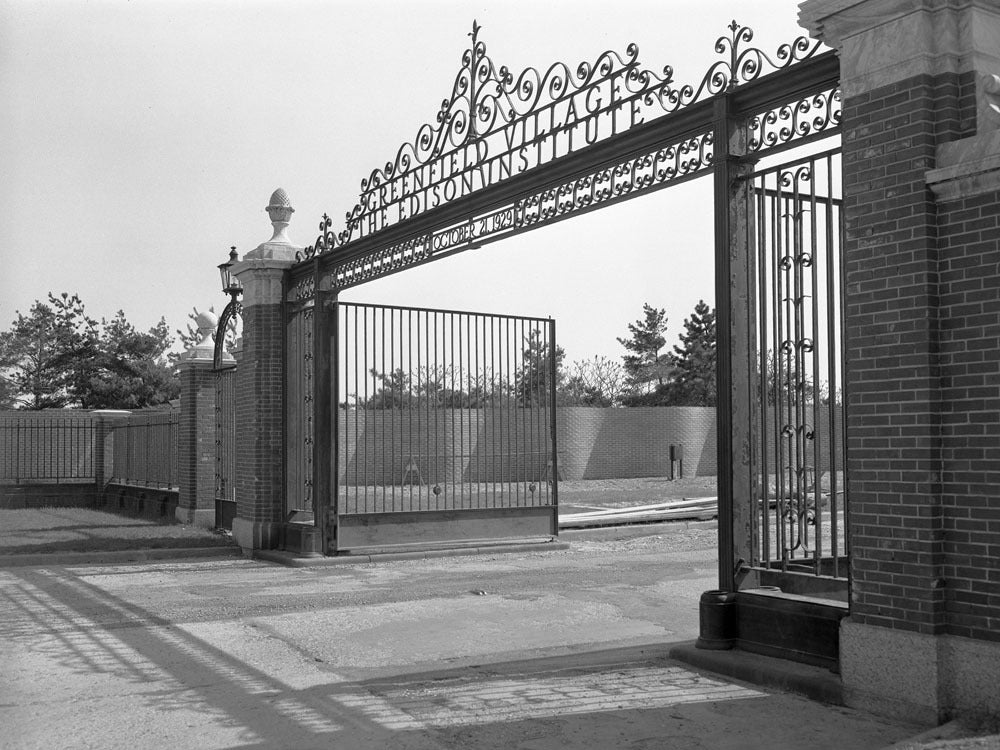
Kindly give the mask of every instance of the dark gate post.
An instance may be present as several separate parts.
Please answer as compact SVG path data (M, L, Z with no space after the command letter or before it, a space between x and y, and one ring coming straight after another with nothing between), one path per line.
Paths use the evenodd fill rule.
M719 589L733 592L738 586L737 569L741 562L749 563L753 558L752 545L756 543L755 514L752 507L751 464L751 406L752 382L749 353L754 347L754 330L751 306L752 279L749 246L752 216L748 210L748 181L742 179L753 166L740 158L746 153L746 122L733 109L732 99L727 93L716 100L713 152L714 182L717 355L717 457L719 560Z
M325 554L336 554L336 533L333 525L337 522L335 486L332 475L334 460L333 418L338 394L334 391L335 383L331 370L336 331L335 305L336 301L335 293L323 289L319 260L317 257L314 270L315 298L313 316L313 388L314 428L312 471L313 493L312 497L315 522L315 527L319 531L321 548Z
M285 331L283 307L284 275L302 248L293 245L284 234L293 209L284 190L278 189L272 195L267 210L275 231L272 238L246 254L231 270L243 287L243 348L236 373L236 398L237 466L236 487L237 515L233 522L233 537L247 554L259 549L271 549L280 546L285 507L284 384L285 362Z

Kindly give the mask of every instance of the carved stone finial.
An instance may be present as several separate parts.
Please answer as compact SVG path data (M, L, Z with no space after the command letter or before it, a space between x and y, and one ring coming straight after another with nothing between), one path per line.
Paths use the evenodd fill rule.
M210 311L196 312L194 321L197 328L198 340L183 353L181 360L212 360L214 356L214 345L213 336L218 325L218 316Z
M269 243L292 244L285 232L288 226L291 215L294 211L286 192L282 188L278 188L272 194L266 210L272 223L274 231Z

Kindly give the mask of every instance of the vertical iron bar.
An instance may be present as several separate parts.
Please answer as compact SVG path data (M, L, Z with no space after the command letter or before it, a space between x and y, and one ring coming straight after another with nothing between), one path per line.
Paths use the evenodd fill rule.
M799 184L800 170L797 170L793 183L792 242L793 295L791 311L794 316L793 336L794 374L794 387L790 394L795 422L794 427L795 459L794 472L796 499L796 518L797 539L800 547L804 552L807 542L806 530L804 522L807 502L805 483L805 445L803 403L804 397L804 354L803 350L804 328L803 313L804 286L802 257L803 247L803 222Z
M313 394L313 439L312 448L313 524L318 526L325 555L332 543L328 538L329 525L327 516L332 499L330 493L334 483L331 479L333 443L331 435L333 410L331 402L336 402L336 396L331 390L331 332L328 315L328 294L321 289L320 260L316 259L314 271L313 350L312 372ZM336 551L336 540L332 540L333 551Z
M554 536L558 536L558 483L559 479L557 438L556 389L558 370L558 363L556 337L556 321L550 318L548 322L548 339L550 390L548 405L550 412L550 430L552 473L552 492L551 497L552 513L551 532Z
M819 352L820 348L819 333L819 294L817 226L816 173L816 160L811 158L809 171L810 233L812 318L813 361L812 365L813 401L811 410L813 435L813 499L816 519L815 530L814 571L817 576L821 573L823 514L821 503L821 453L822 433L820 421L821 409L819 393L820 371Z
M732 366L730 342L732 319L730 281L731 277L730 244L730 214L729 195L732 173L729 154L731 102L728 94L722 94L716 100L714 106L713 146L714 213L715 217L714 236L717 360L716 364L717 404L716 410L717 442L718 543L719 589L726 591L736 590L735 559L732 437Z
M385 424L387 411L391 415L385 400L385 380L380 389L377 382L373 386L379 395L380 439L381 449L376 480L381 485L381 502L379 508L383 513L386 509L386 462L387 456L385 443L387 430ZM383 307L379 312L380 340L379 338L378 371L385 372L386 355L385 350L386 311Z
M448 413L451 433L450 438L450 461L446 461L446 467L450 481L450 498L451 509L456 509L456 484L455 480L456 454L455 418L457 408L455 386L455 340L454 313L448 313L447 318L449 334L449 365L450 371L449 375L450 385Z
M772 382L773 400L773 436L775 447L775 492L776 496L775 513L776 554L783 570L786 544L784 521L785 509L784 474L784 436L782 430L783 388L782 384L783 366L783 353L782 348L783 324L782 276L781 261L783 250L783 239L781 229L782 214L781 187L781 176L779 171L776 175L776 185L775 194L772 200L772 237L771 248L774 316L772 324L773 330Z
M849 385L849 375L847 367L847 335L845 298L846 264L844 248L845 223L843 219L843 202L838 211L837 253L839 260L839 268L837 298L840 314L841 392L842 457L843 477L843 518L845 557L850 560L851 537L849 532L850 526L850 487L849 476L850 468L848 463L847 444ZM853 586L852 577L848 569L849 595ZM843 187L841 186L840 200L843 201ZM843 167L841 154L841 172Z
M434 437L434 458L433 462L434 468L433 487L440 488L440 423L439 415L443 375L438 372L439 363L438 348L438 314L436 310L433 314L433 386L434 390L432 395L434 399L433 409ZM434 497L434 506L435 510L439 509L440 493L433 493Z
M827 342L828 346L827 365L828 399L827 412L829 448L829 463L830 485L829 489L832 572L833 577L839 577L839 553L837 497L838 484L836 454L840 434L836 428L836 364L838 344L835 328L836 299L834 290L833 223L835 219L833 205L833 157L829 154L826 158L827 179L825 204L826 284Z
M395 353L396 338L395 327L395 309L389 308L390 322L389 328L390 332L390 356L389 379L383 382L383 391L388 387L391 411L390 416L391 423L390 438L390 449L389 480L391 495L391 510L396 511L396 444L397 436L401 441L401 425L397 431L396 424L397 407L394 380L396 370Z
M758 398L760 407L759 458L758 480L760 489L760 507L758 511L761 525L761 545L764 567L769 568L771 564L771 544L769 524L770 516L770 497L768 437L768 401L767 392L768 386L767 357L768 345L767 316L769 301L768 288L767 239L765 178L760 176L758 189L753 193L757 218L758 312L758 369L759 373L758 388Z
M472 318L474 322L473 329L475 336L475 375L477 387L477 409L476 413L477 421L477 439L475 444L476 462L476 508L483 508L482 483L484 479L483 464L483 455L485 451L484 439L485 435L485 404L483 400L485 388L484 380L481 376L479 364L479 316L475 314Z
M497 485L498 481L497 470L497 439L496 434L497 424L496 393L495 334L496 320L494 316L486 316L483 321L488 327L489 356L490 366L490 436L489 469L491 478L492 508L497 507ZM487 339L486 329L484 326L484 347ZM487 354L484 349L484 359Z
M360 370L364 383L363 387L364 395L362 403L364 408L357 409L357 417L360 422L362 412L364 416L364 424L360 427L363 446L356 447L356 456L360 454L363 464L364 506L367 513L375 510L375 500L373 491L372 504L369 508L369 491L371 462L368 451L369 437L372 431L372 427L369 423L369 416L371 412L371 405L369 401L369 390L368 386L370 375L368 355L369 339L368 323L369 311L374 312L368 305L359 308L363 313L363 322L362 326L363 338L361 342L364 363Z
M332 546L333 551L339 550L341 541L340 526L341 515L345 510L340 501L340 450L341 428L339 403L341 366L341 328L340 323L341 307L336 290L331 297L332 311L331 330L335 337L330 347L332 359L331 364L331 374L332 412L330 421L332 434L331 452L333 457L333 465L331 469L331 496L329 506L330 519L324 519L321 532L324 536L332 532L332 539L326 543L328 548ZM347 411L346 406L347 398L345 393L345 428Z

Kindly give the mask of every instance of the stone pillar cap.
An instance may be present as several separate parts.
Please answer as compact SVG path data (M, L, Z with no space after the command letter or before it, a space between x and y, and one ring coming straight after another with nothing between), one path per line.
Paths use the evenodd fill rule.
M180 361L205 360L214 361L214 343L213 336L218 325L219 317L210 311L196 312L195 321L199 338L197 342L186 350L180 357Z
M271 220L273 231L272 238L246 254L243 259L264 259L295 260L296 253L303 247L293 245L286 232L291 216L295 209L291 205L290 199L284 189L279 187L272 194L265 210Z

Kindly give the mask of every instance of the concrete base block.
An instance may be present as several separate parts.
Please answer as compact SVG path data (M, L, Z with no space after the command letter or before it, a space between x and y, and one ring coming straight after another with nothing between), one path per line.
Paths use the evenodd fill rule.
M215 509L194 509L177 507L175 511L175 517L177 521L183 524L192 525L201 528L211 529L215 527Z
M848 706L929 726L938 724L943 718L940 712L937 648L937 637L928 635L856 623L846 617L840 625L840 665L844 702Z
M847 705L871 712L933 726L957 716L1000 716L1000 643L983 641L949 635L930 635L860 624L846 618L840 625L840 663L844 700Z
M255 550L278 549L281 543L283 523L277 522L255 522L239 518L234 518L232 530L234 541L242 548L245 554L250 554Z
M943 692L947 699L946 711L949 715L966 716L985 716L1000 717L1000 646L1000 642L990 642L949 635L941 637L940 657L943 667L941 671Z

